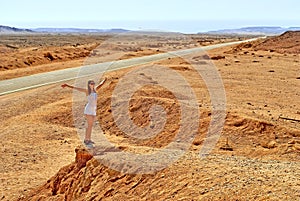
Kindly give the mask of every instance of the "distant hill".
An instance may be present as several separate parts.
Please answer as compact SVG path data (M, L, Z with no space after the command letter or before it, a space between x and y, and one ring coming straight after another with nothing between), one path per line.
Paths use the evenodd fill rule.
M22 29L13 27L0 25L0 33L24 33L33 32L32 30L28 29Z
M127 32L130 30L120 29L91 29L73 28L37 28L35 29L31 29L32 31L37 32L55 33L120 33Z
M127 32L130 30L122 29L92 29L74 28L42 28L28 29L24 29L7 26L0 25L0 33L122 33Z
M262 42L254 46L254 49L257 50L273 51L281 53L300 54L300 31L288 31L278 36L269 37Z
M293 31L300 30L300 27L293 27L285 28L274 26L258 26L256 27L246 27L235 29L225 29L213 31L206 32L206 33L213 34L237 34L254 35L276 35L281 34L287 31Z
M7 26L0 25L0 33L120 33L129 32L130 30L115 28L117 29L95 29L73 28L44 28L24 29ZM285 28L277 26L258 26L254 27L246 27L235 29L225 29L206 32L199 32L199 34L228 34L261 35L278 35L283 33L287 31L295 31L300 30L300 27L293 27Z

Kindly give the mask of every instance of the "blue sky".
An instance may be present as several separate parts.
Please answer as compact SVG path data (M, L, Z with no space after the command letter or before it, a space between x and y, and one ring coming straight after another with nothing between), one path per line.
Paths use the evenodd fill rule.
M246 26L300 26L300 0L287 0L283 1L271 0L253 0L249 1L235 0L209 0L205 1L199 0L86 0L80 1L72 0L51 0L47 1L35 0L6 0L1 2L0 13L0 24L24 28L51 27L105 28L121 28L138 30L151 29L170 31L193 32L227 28L236 28Z

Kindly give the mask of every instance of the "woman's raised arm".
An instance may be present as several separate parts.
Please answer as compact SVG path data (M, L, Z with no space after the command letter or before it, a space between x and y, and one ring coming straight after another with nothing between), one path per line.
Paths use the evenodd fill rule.
M77 90L81 92L83 92L87 94L88 93L87 89L77 87L64 83L66 84L62 84L61 87L63 88L67 87Z
M106 78L104 78L99 84L96 88L96 90L100 89L100 88L104 83L106 80Z

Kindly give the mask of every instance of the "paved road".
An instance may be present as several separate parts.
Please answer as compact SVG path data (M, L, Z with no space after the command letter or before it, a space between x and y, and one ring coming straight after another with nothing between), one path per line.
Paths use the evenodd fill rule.
M162 60L173 56L173 57L185 55L208 50L241 43L251 41L257 39L249 39L249 40L233 42L219 44L207 46L175 51L167 53L164 53L141 57L123 60L108 62L66 69L32 75L23 77L0 81L0 96L7 94L30 89L39 87L51 84L63 82L79 78L78 74L80 73L80 77L85 77L94 74L98 73L105 72L108 66L110 71L134 66L149 63L156 61Z

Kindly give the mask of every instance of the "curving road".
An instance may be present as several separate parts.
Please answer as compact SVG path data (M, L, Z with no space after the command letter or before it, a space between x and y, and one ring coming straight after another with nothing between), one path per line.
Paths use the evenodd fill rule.
M219 44L207 46L175 51L167 53L164 53L141 57L123 60L108 62L66 69L43 73L6 80L0 81L0 96L16 92L30 89L52 84L57 83L73 80L79 78L78 74L80 73L80 77L84 77L105 72L109 65L109 71L111 71L143 64L150 63L156 61L162 60L167 58L181 56L208 50L237 44L252 41L258 39L256 38L253 39ZM84 72L82 71L84 68Z

